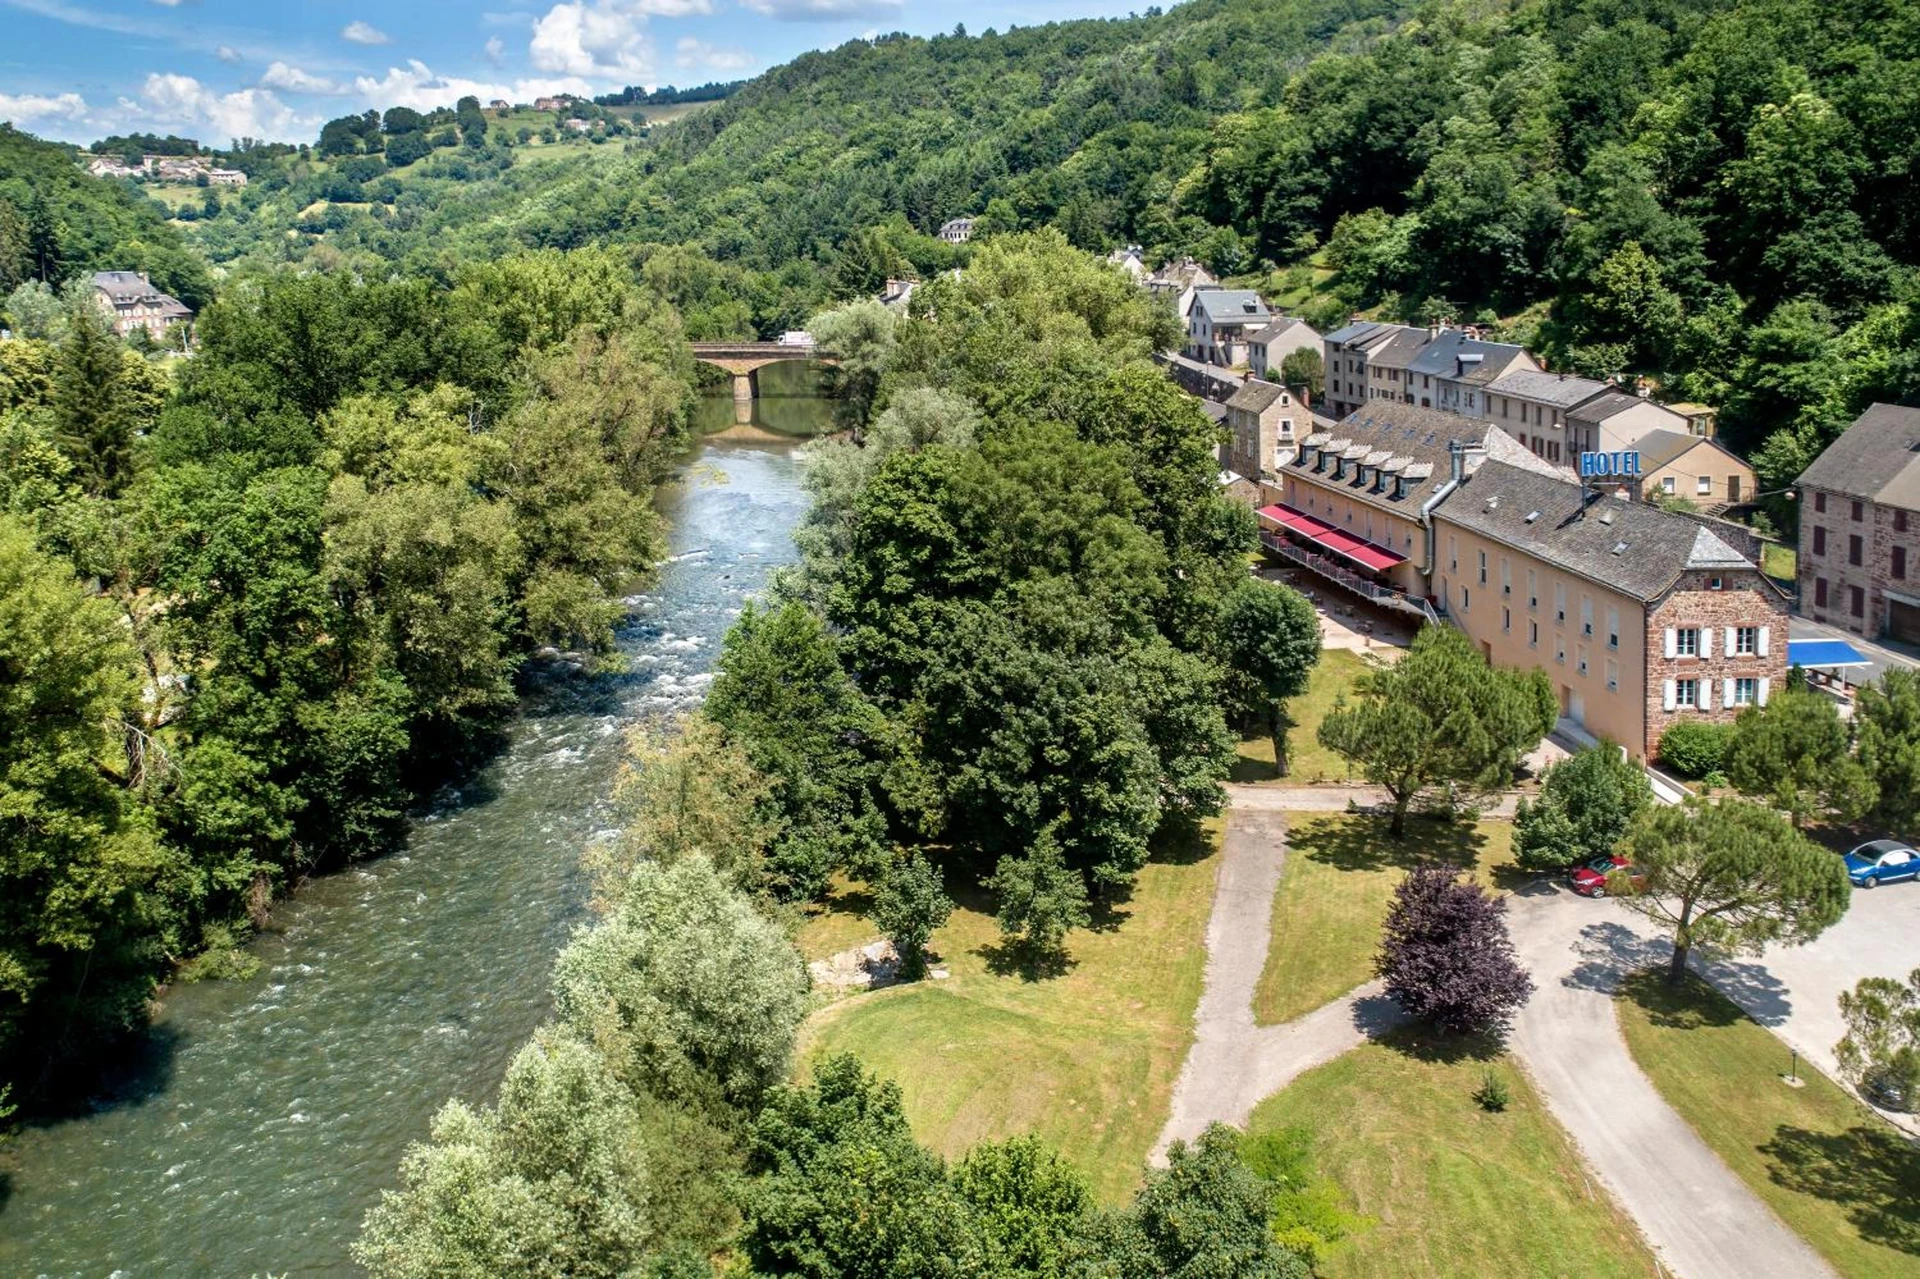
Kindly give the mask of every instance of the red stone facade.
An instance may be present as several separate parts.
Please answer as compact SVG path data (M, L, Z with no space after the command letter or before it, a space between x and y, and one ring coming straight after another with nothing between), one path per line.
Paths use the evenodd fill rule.
M1726 705L1727 680L1753 679L1758 702L1762 686L1769 692L1783 688L1787 672L1788 610L1786 600L1755 570L1704 570L1686 572L1671 590L1650 609L1645 633L1647 756L1656 757L1658 742L1668 727L1688 717L1729 724L1743 707ZM1696 703L1705 700L1707 707L1666 707L1666 686L1668 681L1695 680ZM1666 640L1668 630L1695 632L1697 655L1667 657ZM1765 654L1729 652L1728 630L1754 629L1756 648L1765 647Z
M1801 612L1816 619L1871 638L1887 635L1920 643L1920 513L1809 486L1801 495L1798 582ZM1853 538L1860 538L1860 564L1853 564Z

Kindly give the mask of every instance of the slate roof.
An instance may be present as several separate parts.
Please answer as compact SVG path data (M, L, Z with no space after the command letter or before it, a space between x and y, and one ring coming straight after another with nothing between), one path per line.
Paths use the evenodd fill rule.
M1597 424L1628 410L1651 402L1631 393L1615 390L1609 390L1604 393L1581 403L1569 412L1569 419ZM1668 412L1663 405L1654 406ZM1675 420L1684 420L1674 413Z
M1623 500L1502 461L1488 460L1436 509L1436 517L1648 603L1658 600L1690 569L1754 569L1753 564L1708 529L1694 521L1647 504Z
M1209 289L1195 293L1193 309L1204 311L1213 324L1230 323L1247 323L1255 320L1268 321L1272 315L1257 292L1249 290Z
M1248 336L1249 342L1266 342L1282 336L1297 327L1305 329L1317 338L1318 334L1303 320L1296 317L1277 316L1266 326Z
M1279 384L1259 379L1249 378L1226 402L1226 406L1231 409L1257 414L1264 411L1286 394L1286 388Z
M1642 474L1649 473L1676 461L1696 448L1703 446L1741 465L1745 465L1744 461L1716 441L1684 431L1665 429L1650 431L1631 446L1640 454Z
M1355 320L1326 335L1325 341L1337 345L1343 345L1360 339L1385 326L1375 321Z
M1610 389L1608 383L1571 375L1544 372L1516 371L1494 381L1490 387L1493 392L1544 404L1561 409L1570 409Z
M1910 510L1920 510L1920 408L1875 403L1853 422L1799 478L1799 483Z
M1326 430L1318 429L1304 441L1299 456L1290 464L1324 487L1337 488L1364 502L1415 519L1421 506L1452 477L1451 443L1483 444L1490 434L1503 434L1486 422L1446 412L1385 400L1369 403ZM1315 477L1307 450L1324 450L1327 455L1363 459L1378 453L1386 453L1385 471L1417 481L1402 498L1372 491L1357 475L1335 484L1326 472Z
M1367 357L1369 367L1410 368L1428 341L1427 331L1423 328L1414 328L1401 326L1387 342L1370 350Z
M1526 355L1524 348L1515 344L1491 342L1470 337L1460 329L1446 329L1427 342L1410 366L1413 372L1440 377L1458 377L1468 372L1459 365L1462 358L1479 361L1481 369L1502 368L1516 357Z

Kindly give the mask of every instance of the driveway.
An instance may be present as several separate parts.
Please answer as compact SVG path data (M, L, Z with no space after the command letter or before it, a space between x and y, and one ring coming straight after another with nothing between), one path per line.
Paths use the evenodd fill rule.
M1868 639L1839 627L1796 616L1790 619L1789 634L1791 639L1837 639L1847 642L1872 664L1868 667L1850 668L1842 671L1849 683L1857 685L1877 682L1887 669L1897 666L1914 667L1920 664L1909 652Z

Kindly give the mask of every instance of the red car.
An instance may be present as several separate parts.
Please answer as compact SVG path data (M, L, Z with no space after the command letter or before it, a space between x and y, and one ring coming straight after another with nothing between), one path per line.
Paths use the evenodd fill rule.
M1617 855L1596 859L1587 865L1574 868L1570 877L1574 892L1599 899L1608 896L1608 879L1623 873L1630 890L1636 894L1645 891L1646 875L1640 868L1630 865L1626 859Z

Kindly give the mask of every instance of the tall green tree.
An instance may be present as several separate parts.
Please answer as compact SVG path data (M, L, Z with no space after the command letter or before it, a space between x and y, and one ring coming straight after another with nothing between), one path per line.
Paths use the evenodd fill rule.
M1547 768L1538 799L1521 801L1516 814L1514 841L1516 859L1526 868L1548 872L1608 856L1653 799L1650 780L1619 748L1603 741Z
M1865 686L1859 692L1855 717L1859 762L1878 796L1873 810L1876 820L1889 829L1910 830L1920 827L1920 672L1898 667L1888 669L1877 683Z
M1619 850L1645 877L1644 891L1622 896L1627 907L1672 930L1674 948L1667 979L1677 984L1684 976L1689 955L1698 946L1733 953L1756 953L1769 942L1804 943L1820 935L1846 912L1852 890L1840 860L1803 837L1770 809L1741 799L1710 803L1694 798L1679 806L1655 805L1641 815Z
M1874 780L1853 754L1850 730L1830 698L1805 688L1789 687L1775 693L1766 706L1749 706L1736 718L1723 765L1730 782L1743 793L1766 800L1791 816L1797 828L1814 816L1845 821L1863 814L1874 802Z
M112 497L132 479L134 423L123 385L122 352L89 288L69 290L65 297L65 333L59 345L54 375L53 410L62 447L74 461L77 472L90 494Z
M1229 714L1244 722L1263 723L1272 738L1277 772L1284 777L1289 771L1285 701L1303 693L1320 654L1320 626L1312 604L1290 587L1248 579L1225 598L1217 629L1220 659L1225 671L1224 701Z
M1427 788L1444 784L1485 791L1506 784L1522 757L1553 728L1557 707L1544 673L1500 670L1485 662L1462 633L1444 625L1424 628L1399 662L1374 664L1356 680L1352 704L1341 698L1319 727L1319 742L1357 764L1368 779L1386 789L1394 803L1391 830L1403 835L1405 815L1415 798Z

